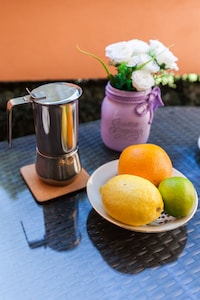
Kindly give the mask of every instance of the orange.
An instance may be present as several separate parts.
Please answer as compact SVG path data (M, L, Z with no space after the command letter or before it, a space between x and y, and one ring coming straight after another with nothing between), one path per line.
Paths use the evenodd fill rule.
M118 169L118 174L129 174L139 176L144 178L152 182L157 187L161 181L167 178L172 176L172 163L170 158L164 149L157 145L153 144L138 144L129 146L123 150L119 158Z

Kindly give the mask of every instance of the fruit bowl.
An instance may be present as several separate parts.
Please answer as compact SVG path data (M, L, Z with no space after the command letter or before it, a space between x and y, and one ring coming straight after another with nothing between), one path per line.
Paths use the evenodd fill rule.
M163 211L161 215L158 219L151 223L143 226L131 226L120 222L114 219L107 214L103 207L103 206L99 189L104 184L112 177L117 175L118 164L118 160L114 160L101 166L97 169L94 172L90 177L87 183L87 188L86 188L89 201L96 212L108 221L122 228L137 232L150 233L155 233L169 231L177 228L187 223L194 215L197 209L198 205L198 197L196 192L196 197L194 205L191 213L185 217L177 218L168 215ZM175 176L186 177L181 172L173 168L173 175L171 176Z

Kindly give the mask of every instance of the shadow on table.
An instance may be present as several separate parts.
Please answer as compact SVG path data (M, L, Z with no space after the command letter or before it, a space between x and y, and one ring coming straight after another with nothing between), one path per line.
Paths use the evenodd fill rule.
M174 230L162 233L138 233L123 229L107 221L100 216L92 209L88 217L87 224L88 235L96 248L97 248L106 262L115 270L123 273L132 274L136 274L142 271L146 268L160 266L175 261L184 249L187 239L187 232L185 227L181 227Z

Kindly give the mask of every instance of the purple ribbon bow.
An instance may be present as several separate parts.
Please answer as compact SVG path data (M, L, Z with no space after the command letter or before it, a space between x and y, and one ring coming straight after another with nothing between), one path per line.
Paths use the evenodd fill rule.
M160 106L163 106L164 104L161 98L161 94L160 89L159 87L154 87L148 96L143 102L138 104L135 109L136 113L140 116L144 116L149 110L150 114L150 118L148 123L150 124L152 123L154 111Z

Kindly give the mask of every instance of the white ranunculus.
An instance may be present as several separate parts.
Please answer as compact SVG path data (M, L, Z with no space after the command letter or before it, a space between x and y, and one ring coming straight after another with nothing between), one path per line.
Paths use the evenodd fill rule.
M153 58L146 54L139 54L141 55L136 55L131 57L127 64L127 66L131 67L135 66L139 67L144 64L147 63L142 69L147 71L151 73L155 73L159 71L160 69L160 68L155 61L154 61L151 59Z
M150 44L149 51L152 55L155 55L156 59L159 64L160 65L165 64L167 69L176 70L176 71L179 69L176 63L177 59L178 60L176 56L174 56L172 52L159 41L155 40L150 40Z
M170 50L168 50L162 53L157 55L157 60L160 65L164 63L165 64L167 69L175 70L177 71L179 69L176 63L177 59L172 53Z
M155 85L154 79L152 75L148 72L144 70L139 70L132 73L132 75L131 80L132 78L132 83L133 87L135 87L137 91L143 91L149 89Z
M137 55L143 53L147 53L149 48L149 45L145 42L141 40L136 39L132 39L127 42L130 46L132 50L132 55Z
M124 41L125 42L120 42L108 45L105 49L105 53L106 57L109 57L110 61L114 64L119 64L123 62L126 62L130 59L132 52L130 45L128 43Z

